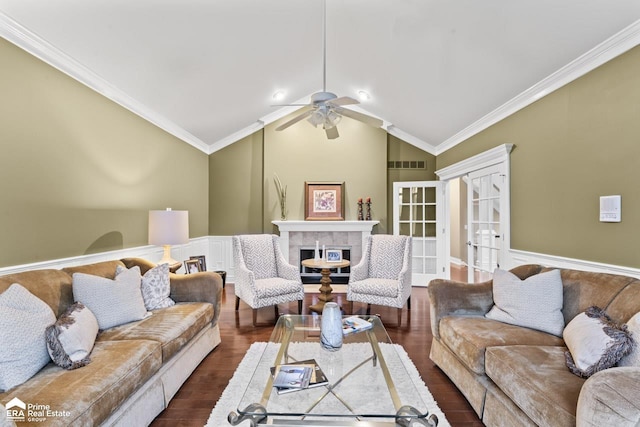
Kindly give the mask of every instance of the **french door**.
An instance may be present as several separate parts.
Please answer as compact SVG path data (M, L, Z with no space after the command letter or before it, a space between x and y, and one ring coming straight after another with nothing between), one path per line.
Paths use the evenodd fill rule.
M502 260L505 235L502 225L508 212L508 183L504 163L473 171L467 175L467 205L468 209L467 222L468 237L467 241L468 251L468 282L473 283L491 279L494 270L500 266Z
M404 235L412 237L412 286L427 286L430 280L437 278L449 278L448 249L448 234L446 229L448 222L445 218L444 210L444 204L446 188L442 182L436 181L422 181L418 182L395 182L393 188L393 235Z

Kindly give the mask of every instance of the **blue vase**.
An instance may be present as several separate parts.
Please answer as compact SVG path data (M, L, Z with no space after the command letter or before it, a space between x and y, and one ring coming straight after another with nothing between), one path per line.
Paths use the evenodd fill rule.
M323 309L321 323L321 334L320 341L323 348L329 351L336 351L340 349L342 345L343 336L342 327L342 319L341 310L335 302L327 302Z

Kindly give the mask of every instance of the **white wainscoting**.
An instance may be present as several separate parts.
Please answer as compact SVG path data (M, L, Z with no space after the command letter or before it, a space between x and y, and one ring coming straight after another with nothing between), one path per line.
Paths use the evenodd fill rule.
M234 282L234 269L231 236L206 236L192 239L188 244L172 247L172 255L174 259L183 260L196 255L205 255L208 271L227 271L227 282ZM155 262L161 259L163 252L161 247L148 245L139 247L40 262L0 268L0 275L4 275L39 269L55 269L130 257L139 257ZM538 264L555 267L616 274L640 278L640 269L543 254L511 249L510 254L511 268L518 265L529 264ZM178 273L184 272L183 267Z
M0 275L12 274L37 269L57 269L130 257L137 257L156 262L162 258L163 252L162 247L149 245L138 247L99 253L33 263L0 268ZM182 261L187 259L191 256L202 255L206 256L207 271L227 270L227 280L233 280L233 264L231 236L206 236L192 239L188 244L173 246L171 252L174 259ZM181 268L177 273L183 273L185 268Z

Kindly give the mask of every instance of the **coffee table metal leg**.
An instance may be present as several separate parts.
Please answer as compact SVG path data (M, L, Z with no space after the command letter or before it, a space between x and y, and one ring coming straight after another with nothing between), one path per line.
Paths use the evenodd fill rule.
M408 405L402 407L397 411L395 421L397 426L408 427L412 426L416 423L429 427L436 427L439 421L437 416L434 414L428 415L424 417L420 417L424 415L413 407Z
M233 426L239 425L241 423L246 420L249 420L251 427L255 427L262 421L266 419L266 415L267 411L263 406L254 403L246 407L243 411L246 414L240 415L234 412L229 413L227 419L229 423Z

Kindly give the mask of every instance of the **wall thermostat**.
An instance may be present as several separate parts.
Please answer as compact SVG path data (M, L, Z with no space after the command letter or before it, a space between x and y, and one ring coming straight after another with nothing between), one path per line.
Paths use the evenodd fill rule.
M611 196L600 196L600 222L621 222L621 195L613 195Z

